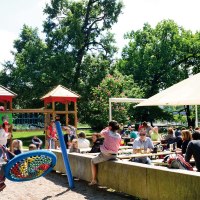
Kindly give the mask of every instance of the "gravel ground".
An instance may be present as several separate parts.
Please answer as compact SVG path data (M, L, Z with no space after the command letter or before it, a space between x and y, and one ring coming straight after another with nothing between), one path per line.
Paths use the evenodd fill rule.
M68 183L66 175L59 174L52 171L51 173L44 177L39 178L32 181L22 182L12 182L8 180L5 182L7 186L0 194L0 200L57 200L81 200L85 199L92 200L126 200L130 199L135 200L136 198L122 193L116 192L114 190L103 187L97 186L88 186L88 182L76 179L75 182L75 188L71 190L68 187Z

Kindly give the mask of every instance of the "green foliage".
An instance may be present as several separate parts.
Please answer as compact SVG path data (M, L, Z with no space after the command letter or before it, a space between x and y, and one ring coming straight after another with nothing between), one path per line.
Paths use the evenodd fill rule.
M50 54L54 55L55 59L61 53L63 58L64 54L69 57L67 61L63 62L62 66L64 70L63 77L74 90L81 91L79 85L82 74L83 71L87 71L88 65L83 64L84 59L88 52L94 52L98 54L102 54L108 58L116 51L112 44L114 40L113 39L113 35L109 33L109 29L111 28L113 24L117 22L118 15L121 13L122 6L121 2L114 0L106 1L108 0L99 0L101 1L93 0L76 1L64 0L52 0L50 5L47 5L44 12L47 16L47 19L44 23L44 31L47 35L46 40L47 46L48 44Z
M44 104L40 101L40 97L59 84L63 85L81 95L80 105L79 103L80 114L83 119L87 119L87 104L91 90L98 85L110 69L113 55L116 51L114 36L109 31L113 24L116 23L122 8L122 2L115 0L86 0L82 1L60 0L51 0L44 10L47 17L43 25L45 36L44 42L39 38L37 30L24 25L18 38L14 43L14 63L6 62L3 70L0 75L1 84L9 88L18 94L15 104L17 107L30 108L40 107Z
M126 35L126 39L129 39L129 44L123 49L122 58L118 64L118 68L121 73L128 75L132 75L134 80L139 86L143 88L144 92L144 97L148 98L168 87L186 78L188 78L191 73L196 73L200 71L200 46L199 33L194 34L190 31L185 30L181 27L177 25L174 21L170 20L165 20L159 23L153 28L148 24L144 24L143 29L137 31L133 31ZM159 118L159 115L155 115L157 114L157 108L155 112L148 109L145 114L146 120L152 116ZM160 117L161 118L165 116L164 112Z
M89 113L90 111L90 118L88 123L93 127L100 129L104 127L105 127L108 122L109 108L109 98L120 97L124 97L141 98L143 94L142 90L134 83L131 76L122 75L122 74L116 71L115 71L113 75L109 74L103 79L99 86L94 88L92 91L91 101L89 102L90 108ZM126 120L129 115L128 110L131 104L125 103L113 103L112 108L113 119L118 120L116 121L122 122L126 121Z
M199 46L199 33L194 34L190 31L187 31L180 27L174 22L171 20L165 20L157 24L156 28L152 28L149 24L145 24L142 30L134 31L126 35L126 38L129 39L129 44L123 49L122 59L119 63L119 67L120 71L127 75L129 74L133 75L134 81L144 88L145 96L147 98L157 93L161 90L166 88L178 82L183 79L188 77L194 69L196 73L199 66L200 53Z
M25 25L24 25L19 37L14 43L14 45L16 52L14 53L15 59L15 63L13 64L8 61L5 65L4 72L1 77L1 79L8 80L8 82L2 81L6 84L4 86L8 87L16 93L20 95L16 99L15 104L20 105L18 106L25 108L33 106L31 105L37 106L41 106L41 102L39 98L44 94L45 87L48 83L48 77L45 71L44 62L45 54L46 50L46 46L42 40L38 37L37 29L34 29Z

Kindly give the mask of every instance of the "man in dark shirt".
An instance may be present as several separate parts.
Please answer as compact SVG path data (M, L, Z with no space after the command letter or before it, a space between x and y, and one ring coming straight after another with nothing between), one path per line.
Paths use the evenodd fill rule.
M200 132L196 131L192 134L192 136L193 140L189 142L186 152L185 157L185 159L188 163L193 155L194 158L196 167L198 172L200 172Z

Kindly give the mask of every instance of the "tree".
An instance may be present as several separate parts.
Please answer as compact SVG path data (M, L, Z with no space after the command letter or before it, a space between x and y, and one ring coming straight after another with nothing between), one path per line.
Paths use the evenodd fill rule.
M13 52L15 60L15 63L7 62L4 65L4 69L2 70L1 79L6 79L8 80L7 84L5 81L5 86L8 87L19 95L16 100L16 104L24 107L28 107L32 105L41 105L39 98L44 94L45 86L49 84L49 80L48 76L45 71L44 60L45 58L46 46L42 40L38 37L37 29L34 29L25 25L24 25L22 30L18 39L14 41L15 52Z
M1 73L0 78L9 88L18 93L17 104L26 107L33 107L41 105L39 98L54 86L61 84L79 93L84 101L83 103L88 101L88 91L91 91L91 88L97 86L104 77L112 63L112 57L116 50L114 46L114 35L108 32L112 25L117 22L118 15L121 13L122 3L115 0L105 1L107 0L87 0L81 1L59 0L51 0L50 4L46 5L44 13L48 16L43 25L46 36L44 42L40 39L36 29L24 25L19 37L14 43L15 52L13 52L14 58L14 63L8 62L4 64L5 68ZM94 76L93 72L97 74Z
M86 70L87 65L82 65L83 63L84 57L87 53L92 51L98 53L100 52L106 56L104 57L109 57L115 51L111 44L113 40L113 35L108 32L112 25L117 22L117 18L121 12L122 7L122 3L115 0L89 0L79 1L57 0L52 0L51 5L47 5L44 11L45 14L47 14L47 19L44 24L44 31L46 34L46 40L47 44L50 49L52 54L55 56L61 52L72 58L69 63L63 63L63 69L66 71L62 75L64 79L68 80L68 71L71 79L71 87L77 91L79 83L82 73L82 71Z
M194 34L190 31L187 31L177 25L174 21L170 20L165 20L157 24L156 28L152 28L149 24L145 24L142 30L134 31L126 35L126 38L129 39L129 44L123 49L122 58L118 66L120 72L127 75L132 75L134 80L139 86L144 88L145 98L148 98L153 95L157 93L161 90L166 88L190 76L188 75L194 72L197 73L199 69L200 53L199 33Z
M89 102L90 110L89 109L90 116L89 121L88 121L91 126L96 128L99 129L103 128L108 122L109 108L109 98L114 97L128 97L141 98L143 94L142 90L134 83L131 76L122 75L122 74L116 71L115 70L113 75L109 74L105 77L99 85L92 90L93 95L91 97L91 101ZM128 111L131 104L123 103L114 103L112 107L113 109L113 118L118 121L121 122L125 122L130 115Z

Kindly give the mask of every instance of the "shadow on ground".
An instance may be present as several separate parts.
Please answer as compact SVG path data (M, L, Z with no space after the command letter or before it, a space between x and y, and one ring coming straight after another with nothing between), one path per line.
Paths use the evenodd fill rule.
M75 178L74 181L75 188L74 188L71 190L69 188L68 182L66 174L62 174L54 172L52 172L45 176L45 178L57 185L59 185L66 188L67 189L62 192L57 194L56 197L61 196L69 191L71 191L81 194L86 198L84 199L93 200L101 200L99 199L108 200L112 199L117 200L138 200L140 199L135 197L119 192L118 192L110 188L94 185L96 186L88 186L88 182L81 180ZM53 197L49 196L46 196L48 197L43 198L43 200L47 200Z

